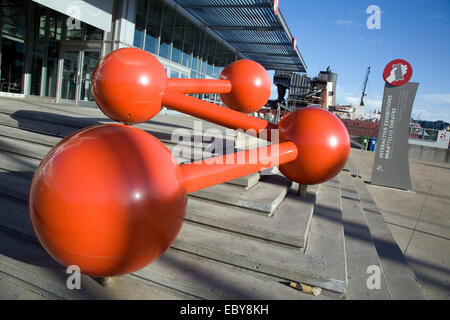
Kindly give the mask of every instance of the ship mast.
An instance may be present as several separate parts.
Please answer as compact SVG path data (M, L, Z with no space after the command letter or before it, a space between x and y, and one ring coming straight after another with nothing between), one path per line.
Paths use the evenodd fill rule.
M363 100L365 95L366 97L366 90L369 76L371 69L371 67L369 66L366 72L365 78L363 86L362 94L361 99L360 106L364 106L364 102Z

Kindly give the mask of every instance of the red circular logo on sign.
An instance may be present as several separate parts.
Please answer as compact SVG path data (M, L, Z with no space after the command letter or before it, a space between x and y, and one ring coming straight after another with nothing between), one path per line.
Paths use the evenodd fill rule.
M393 86L401 86L409 82L412 76L413 72L411 65L406 61L401 59L397 59L388 63L384 70L383 75L384 80L388 83Z

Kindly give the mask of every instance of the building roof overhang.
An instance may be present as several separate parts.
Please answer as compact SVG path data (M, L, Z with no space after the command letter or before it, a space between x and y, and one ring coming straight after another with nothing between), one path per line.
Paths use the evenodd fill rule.
M291 33L278 7L278 1L274 0L175 0L176 3L198 19L206 26L226 42L236 49L241 58L250 59L258 62L268 70L281 70L297 72L306 72L306 65L296 44L296 38Z

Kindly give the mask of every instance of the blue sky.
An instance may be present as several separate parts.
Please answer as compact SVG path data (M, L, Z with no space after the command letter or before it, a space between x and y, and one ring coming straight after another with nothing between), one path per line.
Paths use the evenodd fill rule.
M337 91L337 104L359 104L363 79L368 66L372 66L365 105L369 110L380 109L384 87L382 75L384 67L389 61L400 58L410 62L413 69L412 81L420 83L413 110L412 117L424 120L442 120L450 122L450 0L378 1L349 0L341 1L327 0L317 1L295 0L280 0L280 9L292 33L297 36L297 45L308 67L308 76L314 76L328 66L338 74ZM365 24L369 16L366 11L369 5L378 5L381 9L381 30L369 30Z

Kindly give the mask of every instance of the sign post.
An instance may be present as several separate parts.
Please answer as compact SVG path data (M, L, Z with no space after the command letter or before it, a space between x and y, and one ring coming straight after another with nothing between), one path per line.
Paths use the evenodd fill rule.
M411 185L408 154L409 148L408 140L409 136L409 124L411 117L412 108L419 84L408 81L412 78L412 69L410 64L403 60L394 60L387 65L384 71L383 76L386 82L383 99L382 111L379 131L371 182L373 185L377 185L407 190L411 189Z

